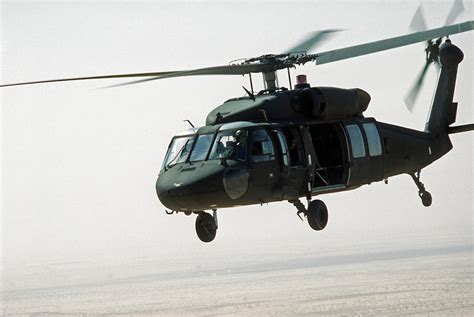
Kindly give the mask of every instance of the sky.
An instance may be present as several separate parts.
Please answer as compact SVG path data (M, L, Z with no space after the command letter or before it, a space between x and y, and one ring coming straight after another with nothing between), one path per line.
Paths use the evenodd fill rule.
M200 243L194 232L194 217L179 215L167 216L156 195L154 185L171 136L188 127L183 120L188 119L198 126L203 125L208 112L229 98L245 95L241 85L249 85L246 79L239 76L204 76L172 79L110 89L100 89L122 81L112 80L62 83L8 88L0 90L2 126L2 257L4 266L47 259L73 259L82 257L113 258L153 253L169 260L214 257L231 252L253 255L290 252L293 247L306 250L372 243L390 245L395 238L409 245L412 236L428 237L422 243L435 243L449 237L472 240L473 182L473 133L453 135L454 150L422 172L422 180L433 196L433 207L422 207L413 181L406 175L391 178L388 185L377 183L350 192L321 196L329 208L329 224L323 232L314 232L296 217L294 207L286 202L219 210L219 228L216 240L209 244ZM404 34L418 5L418 1L332 1L280 2L258 1L247 2L67 1L1 1L1 83L117 73L177 70L225 64L232 60L285 51L312 31L334 28L344 29L314 51L323 51ZM420 44L316 67L310 63L291 72L293 77L304 72L313 86L360 87L373 97L366 114L384 122L423 129L436 82L436 71L430 68L414 113L409 113L402 99L424 64L424 46ZM457 124L473 123L473 32L452 36L452 41L464 51L465 57L459 68L455 99L459 104ZM441 27L450 8L449 1L423 1L429 27ZM473 19L473 2L464 1L465 10L456 23ZM285 74L280 73L280 86L288 86ZM259 78L253 76L258 89L262 87Z

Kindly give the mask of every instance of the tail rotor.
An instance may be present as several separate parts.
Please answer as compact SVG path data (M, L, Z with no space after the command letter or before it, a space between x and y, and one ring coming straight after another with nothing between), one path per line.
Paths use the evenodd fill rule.
M440 67L438 58L439 56L439 47L443 40L443 36L435 40L428 40L425 48L426 58L425 64L423 67L416 80L408 91L404 99L405 104L408 110L412 112L414 108L425 77L429 67L432 64L436 65L437 70L439 73ZM415 13L409 26L410 31L419 32L428 29L425 17L424 17L422 4L420 4ZM451 9L447 17L444 25L450 25L459 17L464 10L464 6L462 0L455 0Z

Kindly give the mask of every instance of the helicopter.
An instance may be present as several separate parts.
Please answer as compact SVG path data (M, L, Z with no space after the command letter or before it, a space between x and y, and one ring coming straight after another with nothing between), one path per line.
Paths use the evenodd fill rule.
M197 214L195 228L200 241L209 242L215 238L218 229L217 210L236 206L263 204L278 201L287 201L294 205L300 218L305 217L313 230L323 230L328 222L328 211L324 202L313 197L328 193L347 191L400 174L409 174L417 185L420 198L424 206L430 206L433 199L419 178L421 170L452 150L449 134L474 130L474 125L452 126L455 121L457 105L453 100L458 64L463 60L463 52L444 37L474 29L472 21L419 32L370 43L314 54L308 53L317 43L337 30L326 30L314 33L305 41L281 54L269 54L232 62L227 65L188 70L84 77L0 85L0 87L75 80L146 77L139 80L115 86L176 77L206 75L249 75L250 89L244 88L247 96L229 99L209 113L204 126L183 131L172 138L156 183L156 192L161 202L173 213ZM428 121L423 132L381 122L364 116L371 99L367 92L359 88L347 89L332 87L311 87L304 75L298 76L294 86L290 83L288 89L279 85L277 71L286 70L311 62L320 65L408 45L420 42L428 42L426 65L440 65L440 75ZM252 74L263 74L264 90L254 92ZM418 79L414 96L419 89ZM306 207L300 199L307 199Z

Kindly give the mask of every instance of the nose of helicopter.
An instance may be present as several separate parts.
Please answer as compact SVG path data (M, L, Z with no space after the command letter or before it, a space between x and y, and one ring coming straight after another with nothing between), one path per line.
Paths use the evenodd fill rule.
M158 197L163 204L169 209L179 211L191 211L211 209L217 206L225 193L222 180L224 172L224 167L220 164L183 164L181 165L172 167L161 173L156 182L156 189Z

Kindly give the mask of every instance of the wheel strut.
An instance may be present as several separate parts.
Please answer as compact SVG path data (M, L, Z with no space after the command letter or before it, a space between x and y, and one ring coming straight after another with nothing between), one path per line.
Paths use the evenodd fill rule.
M311 228L318 231L323 229L326 227L328 220L328 213L326 205L320 200L313 200L315 201L308 200L308 205L307 209L302 202L298 199L294 200L289 200L289 202L293 204L297 209L297 215L303 222L303 219L300 214L304 214Z
M217 213L217 209L212 209L213 213L213 217L215 224L217 230L218 228L218 220Z
M304 214L305 215L307 214L307 210L302 202L298 199L289 201L291 203L297 208L297 216L301 219L299 220L304 221L300 214Z
M415 183L418 188L418 194L421 199L422 203L425 207L429 207L432 203L432 197L430 193L426 190L424 185L420 180L420 172L422 171L418 171L415 173L410 174Z

